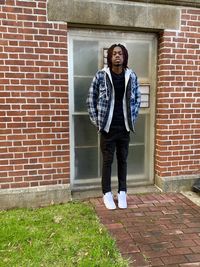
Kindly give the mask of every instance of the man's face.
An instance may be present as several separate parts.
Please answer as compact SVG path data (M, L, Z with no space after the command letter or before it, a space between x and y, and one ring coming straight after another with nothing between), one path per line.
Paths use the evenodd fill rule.
M117 46L117 48L116 46L113 50L112 57L112 66L118 67L123 65L123 61L124 61L123 57L123 53L121 48Z

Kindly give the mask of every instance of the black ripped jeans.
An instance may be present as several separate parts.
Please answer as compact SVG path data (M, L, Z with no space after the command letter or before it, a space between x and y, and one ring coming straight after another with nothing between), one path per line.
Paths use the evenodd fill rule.
M110 130L109 133L103 132L101 133L100 144L102 154L103 158L102 175L102 188L103 194L104 194L111 191L111 174L112 166L115 150L116 150L117 163L118 177L118 192L121 191L127 191L126 176L127 178L127 163L128 151L130 138L130 134L125 128L121 129L121 127L115 127Z

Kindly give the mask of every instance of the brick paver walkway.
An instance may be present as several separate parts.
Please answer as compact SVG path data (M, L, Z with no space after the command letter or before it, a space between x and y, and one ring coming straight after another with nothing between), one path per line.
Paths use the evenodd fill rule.
M102 202L102 198L91 199L97 213L101 221L107 228L115 239L121 253L125 258L129 258L131 262L129 266L142 267L154 266L193 267L200 267L200 207L195 204L181 194L169 193L156 194L156 193L141 195L128 195L128 209L124 210L117 209L113 211L106 210Z

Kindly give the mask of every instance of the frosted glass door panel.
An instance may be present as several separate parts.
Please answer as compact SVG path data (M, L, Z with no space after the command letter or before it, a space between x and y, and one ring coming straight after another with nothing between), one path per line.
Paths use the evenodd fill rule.
M86 98L88 93L88 89L91 83L93 76L89 77L75 77L74 80L74 106L75 112L85 112L87 111L86 104Z
M74 134L74 155L75 159L74 178L75 180L79 180L95 178L98 176L98 138L96 128L90 123L89 117L87 113L86 100L88 94L88 90L91 83L93 77L98 68L98 49L99 51L98 41L80 40L73 40L73 88L74 86L73 95L73 104L74 110L73 114Z
M144 143L145 137L145 125L146 115L139 114L139 118L138 116L135 126L135 132L133 135L131 132L130 139L130 145L136 143Z
M74 75L83 75L85 76L92 75L97 71L98 67L98 42L96 41L89 41L75 40L73 45L74 65Z
M98 148L76 148L75 151L75 178L76 180L83 179L90 179L96 177L98 177Z
M75 141L75 147L81 147L79 146L85 147L98 146L98 140L97 131L96 129L91 123L88 115L77 115L74 117L74 121L75 137L74 135Z
M135 42L137 43L127 43L127 45L126 45L129 52L129 63L128 65L137 73L138 77L148 78L149 76L149 51L149 43L145 43L141 42L142 43Z
M144 175L145 170L144 169L145 150L145 146L143 145L140 145L136 146L131 146L129 149L128 166L128 174L131 175Z

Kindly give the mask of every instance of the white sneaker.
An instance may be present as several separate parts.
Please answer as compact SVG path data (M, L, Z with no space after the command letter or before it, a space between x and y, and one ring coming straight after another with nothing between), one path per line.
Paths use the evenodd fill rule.
M105 203L106 208L111 210L116 209L116 206L114 202L112 193L110 192L106 192L108 193L104 194L103 199L104 205Z
M120 191L118 194L118 207L121 209L126 209L127 208L127 204L126 193L125 191Z

